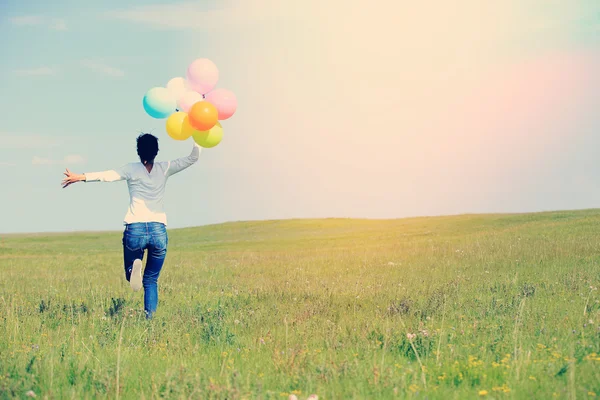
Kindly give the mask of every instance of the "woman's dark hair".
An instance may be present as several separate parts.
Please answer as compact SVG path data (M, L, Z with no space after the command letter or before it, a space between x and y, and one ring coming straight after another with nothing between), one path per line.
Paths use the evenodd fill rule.
M137 139L137 153L141 161L144 165L149 163L153 164L156 156L159 150L158 142L158 138L148 133L144 133L139 135Z

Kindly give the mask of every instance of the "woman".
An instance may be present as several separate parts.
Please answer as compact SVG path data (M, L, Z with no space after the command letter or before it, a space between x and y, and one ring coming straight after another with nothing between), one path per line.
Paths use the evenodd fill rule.
M144 306L147 318L151 319L156 310L158 301L157 281L166 256L168 237L166 229L167 219L163 207L163 200L167 179L171 176L189 167L199 159L200 146L195 143L189 156L166 162L154 162L159 149L157 138L150 134L142 134L137 139L137 153L141 162L127 164L118 169L92 173L74 174L67 169L62 183L64 188L76 182L110 182L127 180L130 196L130 204L124 220L123 248L125 275L134 292L144 286ZM145 249L149 250L145 269L142 278L142 261Z

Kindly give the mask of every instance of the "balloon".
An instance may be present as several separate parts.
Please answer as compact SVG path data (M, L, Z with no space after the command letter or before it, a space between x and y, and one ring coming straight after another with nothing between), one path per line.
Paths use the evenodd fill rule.
M211 103L207 101L199 101L193 105L190 109L188 113L189 121L192 127L200 131L206 131L210 129L215 126L218 121L218 112L216 107Z
M165 118L175 111L176 107L176 102L170 91L163 87L154 87L146 93L143 99L143 106L145 110L151 117L159 119Z
M219 88L212 91L205 96L206 100L215 105L218 111L218 119L223 120L227 119L232 116L235 112L237 107L237 100L235 94L227 89L223 89Z
M187 76L188 83L190 88L201 94L205 94L211 91L215 87L219 77L219 72L217 67L210 59L202 58L194 61L188 67L186 76Z
M189 111L193 104L203 100L203 96L194 91L188 91L181 95L178 99L177 104L179 111L189 112Z
M199 132L199 131L192 127L192 126L189 121L189 116L190 115L186 116L183 122L182 129L185 135L187 135L188 138L192 136L194 133Z
M172 94L177 101L185 92L189 90L187 83L185 79L181 77L177 77L172 79L167 83L166 87Z
M176 140L186 140L191 136L194 131L189 122L187 118L187 113L183 112L175 112L168 117L166 121L166 131L170 137Z
M218 121L213 128L205 131L195 131L192 136L194 141L199 145L205 148L210 148L214 147L220 143L222 139L223 135L223 129L221 124Z

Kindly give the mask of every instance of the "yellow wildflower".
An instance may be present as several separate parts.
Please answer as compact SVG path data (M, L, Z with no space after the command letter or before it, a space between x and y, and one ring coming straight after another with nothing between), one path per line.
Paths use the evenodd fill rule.
M510 392L510 388L505 384L501 385L503 386L496 386L491 389L495 392L502 392L506 393Z

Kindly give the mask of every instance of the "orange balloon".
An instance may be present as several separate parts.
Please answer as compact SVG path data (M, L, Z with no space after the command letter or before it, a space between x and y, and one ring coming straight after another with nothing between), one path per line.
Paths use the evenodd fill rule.
M204 100L194 103L188 112L188 117L190 125L195 129L201 131L205 131L209 130L215 126L218 121L218 111L216 107L211 103Z

